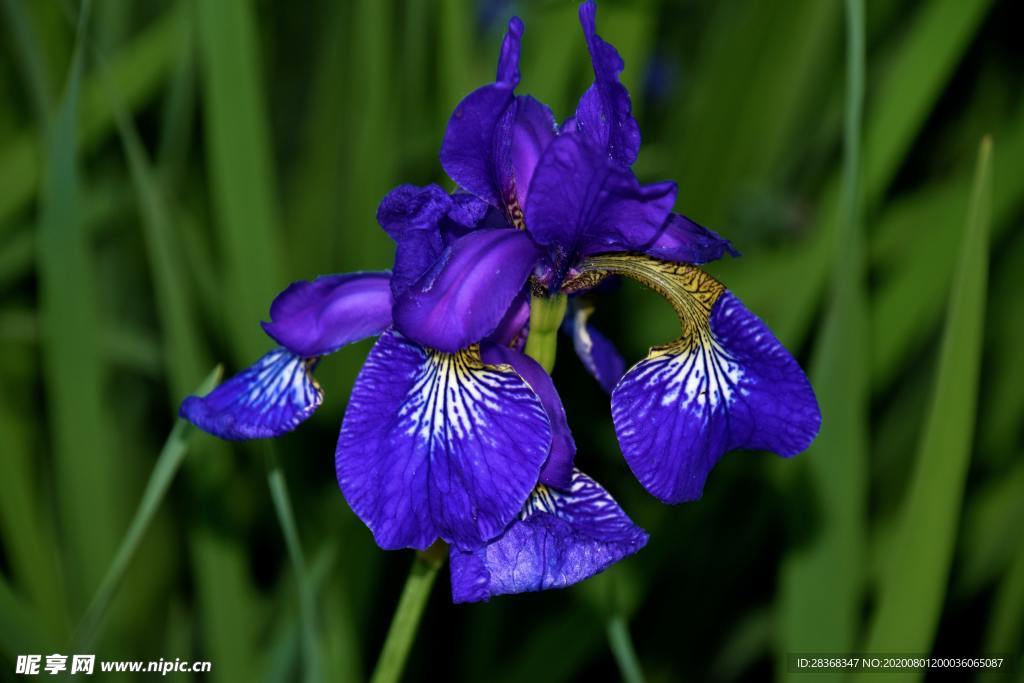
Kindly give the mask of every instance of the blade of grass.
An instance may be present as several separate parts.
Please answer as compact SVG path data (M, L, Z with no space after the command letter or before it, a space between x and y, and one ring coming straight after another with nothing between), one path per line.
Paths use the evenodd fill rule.
M925 191L912 199L913 207L894 208L891 215L882 216L879 237L887 247L902 244L894 252L903 257L898 268L881 285L872 312L872 374L874 387L884 387L886 380L895 377L895 371L927 337L925 332L936 325L941 317L944 297L949 288L948 274L957 258L957 231L961 229L955 217L969 196L970 180L967 175L941 184L937 189ZM1018 118L1018 122L1000 138L1003 152L993 160L994 174L1002 180L993 190L992 221L992 243L1013 226L1014 214L1024 202L1024 118Z
M184 175L192 140L193 124L196 102L196 67L194 22L180 22L179 49L180 58L171 76L169 88L164 105L156 161L161 183L167 194L172 196L175 188Z
M107 80L120 138L126 156L142 219L143 235L154 287L158 314L165 339L163 347L164 361L172 391L172 400L181 400L200 377L205 361L197 340L200 339L196 315L191 302L189 281L177 233L173 229L169 211L161 193L156 173L151 166L137 132L120 104L112 81Z
M345 210L337 228L340 238L335 256L340 267L363 269L389 266L393 252L393 244L383 231L376 228L375 219L378 203L390 188L399 153L394 143L396 119L393 64L395 51L393 45L394 10L389 3L372 0L357 0L352 7L353 39L348 57L350 62L358 62L362 67L351 71L350 101L360 102L360 106L352 108L350 126L352 135L345 181Z
M295 576L298 590L304 653L305 680L315 683L321 679L323 669L321 659L316 614L316 597L314 587L310 578L295 522L286 481L271 444L269 454L269 462L268 481L275 510L284 537Z
M107 365L151 377L159 377L161 373L160 350L157 342L149 333L121 323L99 324L103 330L98 337L100 357ZM0 311L0 341L17 342L28 344L38 344L42 339L39 317L31 310L8 309Z
M36 612L17 595L12 591L5 578L0 574L0 653L12 661L17 655L53 649L60 646L60 642L47 637L42 626L38 621Z
M1024 384L1024 356L1019 351L1019 340L1024 337L1024 317L1018 314L1019 301L1006 293L1024 291L1024 234L1018 233L1013 244L1005 251L993 279L993 300L989 337L992 347L992 366L1000 369L990 380L991 384L984 394L985 406L980 417L984 448L989 462L998 467L1008 463L1017 454L1014 445L1018 443L1024 426L1024 392L1019 391Z
M90 649L98 635L107 609L139 545L188 452L190 435L195 428L184 419L178 418L152 470L135 514L102 581L93 597L78 626L75 641L85 650ZM219 366L213 370L196 390L197 395L209 393L219 382L223 370Z
M45 515L46 507L39 505L37 450L32 443L27 422L30 416L23 411L17 412L7 396L8 384L6 379L4 391L0 393L0 450L4 455L0 459L0 531L12 578L33 604L53 640L65 640L70 631L65 612L65 594L56 551L55 530L50 519Z
M1024 464L1019 464L1016 468L992 478L985 485L972 492L964 513L963 536L958 555L957 592L959 597L971 597L991 583L1013 562L1015 553L1020 545L1019 539L1020 523L1024 516Z
M922 7L904 39L897 42L898 52L878 68L884 76L872 98L878 104L872 111L871 124L865 131L864 177L865 195L870 201L880 199L893 180L917 135L992 4L992 0L933 0Z
M576 103L574 98L578 95L572 85L586 53L581 43L565 39L569 31L579 31L576 6L572 3L546 3L541 11L532 16L527 15L529 7L524 7L524 21L527 27L523 40L521 66L523 75L522 82L528 85L529 93L548 104L560 122L570 115ZM449 101L442 104L443 117L441 122L445 122L458 101ZM494 60L494 55L487 55L489 59Z
M110 71L111 79L119 85L127 109L134 111L147 101L177 56L178 22L184 18L181 10L185 3L179 2L154 22L136 39L122 50L112 61ZM25 131L7 144L0 155L0 186L4 187L4 192L0 193L0 235L4 235L11 224L8 219L17 212L26 207L40 188L41 166L35 131ZM70 142L81 144L81 152L89 152L113 129L113 116L106 95L97 79L87 77L82 84L80 102L80 129L77 136Z
M245 0L224 0L219 2L197 2L203 93L204 135L216 222L225 268L224 316L231 333L229 339L237 361L247 363L264 352L266 344L257 323L265 314L272 298L283 286L283 273L279 263L278 222L272 153L260 72L256 28L251 4Z
M844 652L852 649L857 635L864 578L867 451L869 388L867 381L867 310L864 280L864 250L861 232L860 183L861 132L864 98L865 45L863 0L846 0L847 53L847 89L844 134L843 184L839 233L832 258L832 293L812 368L813 382L824 417L822 431L805 457L820 508L817 515L820 523L811 547L795 549L786 560L781 577L781 615L782 631L779 672L783 670L787 652ZM826 612L819 608L825 602L831 606Z
M123 214L130 203L130 194L125 192L119 187L114 187L107 184L91 187L88 195L84 197L81 206L81 216L82 226L90 243L105 234L118 224L115 218ZM32 274L38 259L37 248L38 236L34 224L26 223L11 230L12 235L0 250L0 292Z
M99 346L100 335L93 286L89 250L81 226L79 208L80 185L75 159L78 99L84 48L83 39L89 6L87 1L82 8L78 38L68 81L47 139L47 164L42 191L39 230L39 268L44 367L55 454L56 485L63 532L67 535L68 565L75 568L79 598L98 584L116 543L116 530L120 525L120 472L109 436L115 432L107 418L104 387L107 370Z
M201 622L201 641L205 658L216 663L211 672L212 680L225 683L254 680L254 663L260 651L256 644L258 608L260 604L249 577L248 562L245 549L228 539L220 539L213 530L201 527L191 530L190 545L194 565L193 574L196 580Z
M720 4L700 43L705 48L693 77L692 93L687 96L691 115L686 125L679 125L674 117L669 117L668 137L680 139L677 159L687 160L680 179L687 211L714 225L724 225L729 204L741 198L735 192L753 186L778 183L786 154L794 147L788 142L807 129L802 123L810 116L819 125L821 91L831 83L826 78L839 53L827 49L839 29L840 4L833 2L751 3ZM707 135L709 121L729 135ZM749 49L735 49L741 44Z
M464 97L487 78L481 68L481 60L473 58L477 51L473 49L473 41L469 39L474 35L473 25L476 3L469 0L441 0L438 13L439 25L439 68L441 87L441 109L444 117L441 121L446 121L451 109Z
M24 76L32 105L38 120L43 120L52 109L53 91L45 62L45 57L36 39L35 33L31 30L24 6L19 0L3 0L2 6L3 14L13 34L14 53L20 62L20 69Z
M291 269L297 277L307 277L313 273L332 272L336 270L338 215L343 208L339 191L345 181L346 146L352 142L345 136L336 134L338 129L346 130L348 119L358 114L346 105L350 100L350 74L346 51L351 42L353 5L349 3L330 3L327 17L323 20L312 80L312 89L304 125L301 153L290 178L289 191L286 199L287 223L295 236L290 245ZM369 231L373 226L367 225L358 229ZM416 7L424 8L424 3L414 3ZM414 30L422 34L422 24Z
M371 679L371 683L396 683L400 680L434 581L447 553L447 547L442 544L422 552L417 552L390 626Z
M980 147L976 177L949 306L930 407L910 488L900 515L895 553L878 587L877 608L871 622L865 651L922 653L930 651L946 590L971 448L981 356L988 259L988 236L991 214L991 141L986 137Z
M1024 636L1024 544L1018 544L1013 562L1008 568L993 598L992 615L985 633L983 652L993 654L1012 654L1021 652L1020 646Z
M935 0L917 11L905 36L885 61L887 76L866 112L864 139L863 214L870 217L890 186L912 143L918 135L959 60L979 28L981 19L991 4L991 0ZM765 316L782 341L791 346L799 345L805 336L828 275L829 255L838 230L839 181L834 179L825 184L817 212L820 224L813 237L804 244L787 250L770 259L762 257L755 263L723 262L714 269L740 296L745 296L749 306ZM885 327L877 320L873 307L871 328L877 334ZM770 311L784 302L784 310L773 317ZM872 348L884 352L885 348L872 340ZM801 282L801 287L792 288L793 281ZM701 173L706 173L707 167L700 165Z

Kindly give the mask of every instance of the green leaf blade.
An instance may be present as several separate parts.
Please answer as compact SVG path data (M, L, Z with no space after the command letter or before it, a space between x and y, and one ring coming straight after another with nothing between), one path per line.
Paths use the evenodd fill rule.
M981 356L988 266L988 240L991 218L992 167L990 138L982 141L959 262L954 279L930 407L911 484L901 514L893 555L880 582L877 610L871 622L866 648L870 652L925 653L931 648L946 591L972 444Z

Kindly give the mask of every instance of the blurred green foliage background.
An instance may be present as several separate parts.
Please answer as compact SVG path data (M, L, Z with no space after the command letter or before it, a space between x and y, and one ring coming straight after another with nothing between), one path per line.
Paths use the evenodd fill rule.
M333 450L346 398L370 343L344 349L320 365L327 404L303 429L273 444L229 445L174 424L177 406L220 363L234 373L272 345L259 328L273 296L291 281L323 273L388 268L393 246L375 223L376 204L395 183L446 182L436 157L447 116L463 94L491 78L504 21L515 12L526 21L522 91L543 99L564 119L591 77L572 1L322 0L301 4L238 0L96 0L88 13L74 0L1 0L0 105L0 667L6 680L19 653L96 652L100 659L212 659L214 681L363 680L372 668L413 555L381 552L345 504L335 483ZM699 502L668 508L643 493L618 453L605 397L563 343L555 373L579 447L579 460L653 536L646 550L589 582L565 591L499 598L486 605L452 606L444 572L431 597L407 670L407 680L521 681L608 680L617 676L605 629L611 615L626 619L647 681L752 680L788 677L786 653L854 652L1021 656L1024 645L1024 352L1024 212L1024 11L1012 0L866 0L863 126L849 116L847 18L841 0L601 1L598 30L621 51L645 142L636 171L643 181L678 180L679 210L731 238L744 256L710 268L764 319L811 372L825 414L822 434L811 451L792 460L738 452L722 459ZM632 361L677 335L671 309L654 295L627 284L602 302L596 320ZM99 591L163 448L164 457L143 510L155 514L118 580Z

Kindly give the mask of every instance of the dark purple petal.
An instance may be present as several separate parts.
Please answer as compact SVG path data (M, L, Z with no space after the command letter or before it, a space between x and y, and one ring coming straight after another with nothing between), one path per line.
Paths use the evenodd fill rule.
M588 254L629 249L632 244L653 242L669 214L674 203L677 189L675 183L668 182L641 186L628 167L607 157L579 135L566 132L556 138L547 148L535 172L530 188L530 199L526 209L526 227L538 244L556 245L571 254Z
M496 74L496 81L506 83L514 87L519 84L520 76L519 66L521 41L524 29L523 22L517 17L512 17L508 24L507 31L502 43Z
M436 231L440 222L452 208L454 198L438 185L419 186L408 184L404 184L396 187L385 196L378 207L377 218L379 224L392 239L398 242L412 233Z
M537 248L526 233L513 229L475 230L457 240L445 250L432 268L395 302L394 318L397 329L410 338L428 347L453 353L485 338L495 330L526 281L537 258Z
M496 207L502 206L496 173L497 163L495 155L495 132L500 120L514 100L512 87L504 83L496 83L479 88L468 95L458 104L449 121L441 146L440 161L446 173L461 187Z
M653 350L650 356L633 367L615 388L612 398L612 413L619 442L630 468L648 491L665 502L674 503L700 498L707 475L724 452L739 448L770 450L787 457L806 450L818 432L821 417L814 393L801 368L761 321L727 290L712 304L708 336Z
M490 205L469 193L456 193L451 196L452 204L447 216L449 222L443 223L443 228L455 232L460 236L466 231L480 227L504 227L504 220L495 225L488 225L488 218L493 209Z
M474 549L502 532L519 511L534 485L550 448L551 433L541 401L527 383L511 369L483 365L475 348L451 355L425 349L391 330L380 336L357 379L344 418L336 454L337 476L342 492L355 513L367 524L382 549L427 548L439 537L458 548Z
M529 286L525 286L520 291L510 306L504 317L494 332L489 335L489 339L503 346L510 347L520 351L525 345L529 327L531 292Z
M638 551L647 543L648 535L633 523L605 490L586 475L575 469L570 487L563 491L539 486L528 501L519 520L514 521L504 534L482 548L470 551L452 548L450 553L452 596L455 603L487 600L492 596L567 587L602 571L616 562Z
M618 80L618 74L624 69L624 62L614 47L603 40L596 33L595 21L596 4L589 0L579 7L579 17L591 57L595 76L595 81L582 97L577 107L575 118L577 129L612 158L630 166L637 158L640 146L640 134L638 125L631 113L631 103L628 91Z
M564 488L569 485L573 468L573 461L576 451L576 446L567 422L566 414L559 395L551 377L535 360L524 354L509 348L491 343L487 343L481 346L482 357L485 363L496 365L509 365L525 380L539 397L544 407L552 431L552 441L549 455L540 473L540 483L558 488Z
M313 361L300 357L281 347L271 351L243 372L229 379L205 396L188 396L182 404L178 414L201 429L222 439L239 440L276 437L294 429L319 407L323 398L322 392L310 375Z
M717 260L727 253L735 257L740 255L732 246L729 240L723 238L713 231L698 224L685 216L672 213L652 243L634 245L634 249L660 259L681 263L701 264Z
M573 340L575 351L586 369L600 384L605 391L610 394L625 372L625 362L613 344L588 321L593 309L587 306L574 307L571 316L567 317L566 322Z
M557 128L554 116L547 106L528 96L519 96L506 112L496 131L495 145L496 155L496 173L507 213L515 223L517 216L521 217L523 210L527 205L529 187L535 170L544 151L557 134Z
M390 272L367 272L339 275L322 276L313 281L300 281L293 283L275 298L270 310L271 322L261 323L269 336L293 353L305 358L311 358L329 354L350 343L379 334L391 324L392 297L389 283Z
M449 195L437 185L420 186L402 185L392 190L383 200L378 210L378 221L382 227L396 242L396 252L391 284L392 295L396 300L417 280L432 267L448 244L471 231L492 222L489 213L495 211L491 206L471 194L463 193ZM504 227L505 223L503 217L497 224Z
M452 207L452 199L443 189L436 185L421 187L410 185L401 185L392 190L382 201L378 210L377 218L380 225L396 243L396 253L391 283L392 295L397 299L432 266L445 247L441 229L442 220Z
M514 99L513 91L519 80L519 56L523 25L517 17L509 21L507 32L502 44L497 73L497 81L473 91L462 100L452 114L443 140L440 155L441 163L447 174L461 187L496 207L503 208L497 172L499 154L504 153L496 146L507 144L503 136L496 135L496 130Z

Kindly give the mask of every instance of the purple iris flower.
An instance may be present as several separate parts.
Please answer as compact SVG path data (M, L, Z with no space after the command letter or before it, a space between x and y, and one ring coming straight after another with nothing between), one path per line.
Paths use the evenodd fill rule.
M726 240L672 210L677 189L673 182L640 185L630 167L639 153L640 137L628 92L618 79L624 61L595 31L595 4L587 1L578 12L596 78L581 98L574 115L558 127L549 109L531 97L514 94L519 81L519 45L524 27L518 19L511 20L501 49L496 81L469 94L455 109L442 144L441 163L450 176L490 212L489 226L449 240L416 284L395 296L395 326L406 336L430 347L454 350L495 330L525 286L537 297L585 293L611 275L635 279L666 297L678 313L682 336L673 343L652 349L648 357L624 373L624 362L607 339L587 321L591 308L575 301L567 324L584 365L612 395L612 413L620 445L633 472L650 492L667 503L699 499L711 468L726 451L743 448L766 449L788 457L805 450L817 434L821 418L812 388L796 362L761 321L731 293L695 265L735 252ZM402 204L408 197L390 195L384 205Z
M496 81L469 94L454 111L442 144L441 163L460 189L452 195L437 186L398 186L381 201L377 221L397 244L393 272L334 275L292 284L274 300L265 330L280 346L207 396L186 398L180 413L200 427L226 439L268 438L292 430L320 406L323 394L311 375L318 358L368 336L379 336L355 383L335 450L338 482L348 503L384 549L425 549L440 539L450 545L453 600L460 602L570 585L641 549L648 539L601 486L574 467L575 446L557 390L548 372L524 352L533 307L572 296L565 327L587 369L612 396L612 414L620 444L631 470L651 493L670 503L698 498L713 464L728 449L757 448L792 456L809 446L821 420L813 393L801 369L765 326L719 283L695 266L734 252L728 241L673 211L675 183L640 184L631 170L641 143L628 92L617 79L624 65L616 50L596 34L594 2L580 6L580 19L595 75L572 117L558 126L546 105L517 93L522 22L514 18L502 43ZM682 336L628 370L609 340L588 322L593 306L579 295L619 275L636 279L667 297L679 315Z

